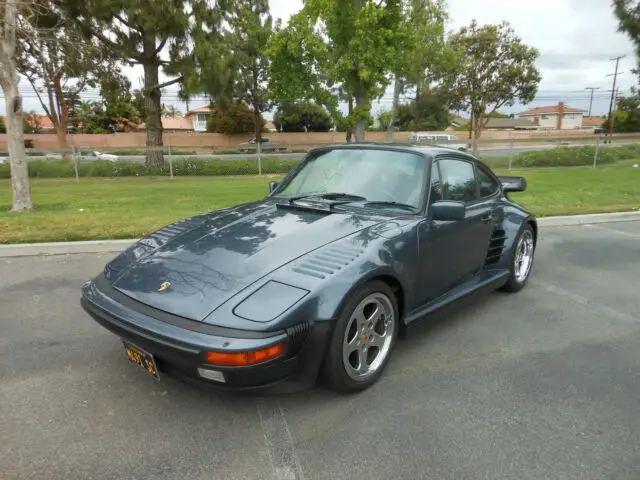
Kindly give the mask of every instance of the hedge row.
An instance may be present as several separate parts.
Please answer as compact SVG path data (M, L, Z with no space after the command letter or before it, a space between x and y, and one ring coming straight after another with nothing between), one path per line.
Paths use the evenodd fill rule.
M595 147L585 146L583 147L561 147L548 150L525 152L512 157L512 168L521 168L593 165ZM173 163L173 172L175 176L213 176L254 175L258 174L258 160L213 160L191 159L176 159ZM116 162L98 161L88 161L79 163L79 176L84 178L99 177L164 176L170 175L169 162L159 167L151 167L141 163L120 161ZM33 160L28 162L30 178L70 178L75 176L73 162L62 160ZM615 147L600 147L598 154L598 165L611 164L621 160L640 159L640 144ZM299 163L298 159L266 157L262 161L262 174L286 174ZM506 167L508 163L508 156L486 160L493 168ZM10 178L10 168L8 163L0 166L0 179Z
M213 176L258 175L258 160L216 160L186 159L173 161L173 176ZM147 166L141 163L131 162L86 161L78 164L78 175L83 178L108 177L163 176L170 176L170 167L168 162L161 166ZM75 178L74 162L62 160L32 160L28 164L30 178ZM295 167L300 160L295 159L263 158L262 163L262 174L285 174ZM10 178L10 168L8 164L0 165L0 179Z
M524 152L516 155L512 157L512 168L518 168L550 167L563 166L579 166L592 165L594 161L595 147L589 146L582 146L580 147L558 147L553 149ZM627 145L615 147L599 147L597 162L598 165L610 164L623 160L640 158L640 145ZM507 167L509 160L508 156L497 158L493 158L489 163L495 167Z

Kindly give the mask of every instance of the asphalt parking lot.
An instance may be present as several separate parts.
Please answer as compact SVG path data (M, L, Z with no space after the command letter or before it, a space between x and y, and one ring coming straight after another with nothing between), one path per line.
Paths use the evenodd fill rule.
M128 362L118 339L91 320L79 307L79 286L101 269L111 255L75 255L0 259L0 478L5 479L384 479L640 479L640 221L577 227L543 228L531 282L519 295L491 294L445 320L420 327L399 345L383 379L373 388L357 396L338 396L319 388L290 396L255 398L202 392L169 379L157 382Z

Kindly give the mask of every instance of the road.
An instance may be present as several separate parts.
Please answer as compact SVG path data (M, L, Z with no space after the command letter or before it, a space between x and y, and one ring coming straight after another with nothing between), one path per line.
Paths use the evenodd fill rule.
M485 157L504 157L530 151L550 150L554 148L558 145L541 144L533 146L515 146L514 148L504 147L479 148L479 155ZM171 158L176 161L195 158L211 160L215 159L219 160L236 161L257 160L257 154L226 154L222 155L216 154L199 154L195 155L172 155ZM266 153L264 156L279 158L302 159L305 154L297 153ZM145 161L145 156L143 155L120 155L118 160L142 163ZM628 143L617 143L613 144L602 144L601 147L605 148L615 146L620 146L630 144ZM30 161L42 157L30 157ZM572 147L584 146L582 145L568 145Z
M640 270L640 221L605 225L543 229L531 283L519 295L493 293L441 322L426 324L399 345L382 380L371 389L357 396L338 396L319 388L289 396L259 398L206 393L165 378L158 383L127 362L120 341L84 314L78 304L80 285L99 271L110 256L82 255L0 259L0 478L7 479L289 479L548 479L596 479L637 480L640 466L640 381L640 302L637 277Z
M539 145L535 146L526 146L510 148L508 147L495 148L479 148L479 155L486 157L502 157L530 151L549 150L556 147L556 145ZM227 160L230 161L257 160L257 154L230 154L226 155L208 154L200 154L196 155L172 155L173 160L181 160L191 158ZM280 158L302 159L305 154L297 153L266 153L264 156ZM145 159L144 155L129 155L125 156L119 156L119 160L144 163ZM605 145L608 147L612 145Z

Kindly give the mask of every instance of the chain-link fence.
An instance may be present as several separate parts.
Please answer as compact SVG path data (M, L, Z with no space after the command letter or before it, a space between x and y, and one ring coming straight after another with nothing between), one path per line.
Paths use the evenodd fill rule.
M129 147L97 146L88 144L61 149L53 146L39 146L37 141L26 141L30 177L35 178L72 178L131 177L242 176L284 175L297 165L310 150L327 145L345 142L344 134L332 134L332 138L339 141L328 142L326 137L315 141L312 136L305 136L292 142L269 139L260 144L244 142L235 146L205 145L201 138L189 145L183 138L179 146L172 146L170 135L162 148L149 150L142 146ZM640 162L640 134L619 134L611 136L578 131L572 135L552 136L527 136L509 132L502 132L501 138L484 138L469 140L466 133L456 132L434 133L426 132L421 134L397 133L394 140L417 145L438 145L474 154L496 170L573 166L608 167L636 165ZM0 178L9 178L10 170L7 149L0 147ZM375 132L377 137L384 139L383 132Z

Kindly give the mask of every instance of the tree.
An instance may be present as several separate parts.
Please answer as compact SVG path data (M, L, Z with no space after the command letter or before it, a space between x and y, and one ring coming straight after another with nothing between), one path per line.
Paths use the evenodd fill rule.
M273 106L268 84L270 65L270 59L267 53L267 46L273 30L273 22L270 13L268 0L235 0L232 4L228 21L231 27L231 31L228 35L230 49L233 53L233 86L231 94L233 98L245 102L252 108L254 115L254 134L257 141L261 140L261 135L264 124L263 113L270 110ZM215 85L213 89L207 89L207 93L216 96Z
M64 13L49 0L41 0L43 6L32 17L19 36L19 54L18 71L26 77L34 89L45 112L52 123L57 134L59 147L64 157L68 157L70 152L67 140L69 124L69 113L80 101L79 94L89 87L96 88L101 78L117 70L114 61L105 61L97 46L85 40L75 21L64 17Z
M24 141L24 133L22 99L18 88L19 76L17 61L17 39L24 24L34 14L34 8L38 7L35 1L27 0L4 0L0 5L0 82L5 100L6 124L8 135L8 149L10 158L12 193L13 198L11 210L15 212L31 210L33 208Z
M640 132L640 93L636 87L631 87L631 95L623 97L618 100L614 114L614 129L616 133L625 133ZM608 131L609 129L609 118L603 118L601 127Z
M42 125L41 116L34 110L32 110L27 113L23 115L23 127L25 133L41 133Z
M636 0L614 0L612 2L614 13L618 20L618 31L626 33L636 48L636 55L640 60L640 1Z
M307 102L295 103L287 102L278 107L278 109L274 116L274 122L279 131L284 132L328 132L333 126L331 118L326 109L321 106L311 102Z
M273 87L279 99L296 100L312 100L327 107L339 124L355 125L356 141L363 141L367 122L371 117L371 100L382 94L390 82L388 74L398 51L398 27L403 19L401 0L355 0L348 2L341 0L306 0L303 9L292 17L285 28L278 28L270 47L273 57L273 63L271 71ZM355 99L355 106L350 112L345 122L341 121L337 106L339 99Z
M0 117L0 133L5 134L7 130L6 131L6 126L4 120L4 118Z
M537 50L522 43L521 39L517 37L507 21L497 25L479 26L474 19L470 26L461 28L451 39L451 47L457 54L458 67L451 69L444 83L444 90L448 92L454 110L469 110L471 114L471 130L475 139L479 139L484 128L493 114L503 106L512 106L517 101L524 104L529 103L536 95L541 76L534 63L539 55Z
M407 104L398 105L394 121L392 127L394 131L440 131L446 129L450 122L450 115L446 99L435 90L423 90L418 98ZM391 110L382 113L378 118L382 130L388 132L388 126L391 120L392 114Z
M413 89L415 93L414 100L420 98L423 91L430 83L438 78L448 65L451 54L447 49L445 38L445 24L448 18L445 0L403 0L402 4L404 16L399 26L398 40L399 44L394 60L393 70L394 80L393 100L390 114L387 119L387 139L392 141L395 128L400 96L409 88ZM414 124L419 125L421 114L419 102L414 101Z
M183 116L181 111L174 105L165 106L163 103L162 108L162 116L166 118L180 118Z
M256 120L255 112L245 103L241 101L235 101L229 104L225 104L224 108L219 108L212 104L211 113L207 122L207 131L213 133L219 133L228 135L253 132L255 133L256 124ZM260 130L262 131L267 123L260 115Z
M87 37L98 40L105 50L131 65L141 65L144 72L144 85L142 91L145 100L147 141L146 164L160 164L164 163L161 112L161 89L170 85L183 82L190 83L198 72L194 60L198 49L210 48L210 43L203 47L202 42L214 35L221 18L217 14L218 6L208 9L208 0L56 0L68 13L70 18L75 18ZM159 77L161 67L167 75L175 77L161 84ZM161 52L168 50L168 60L161 58ZM210 56L215 56L215 52L210 52ZM214 33L208 36L207 31Z

